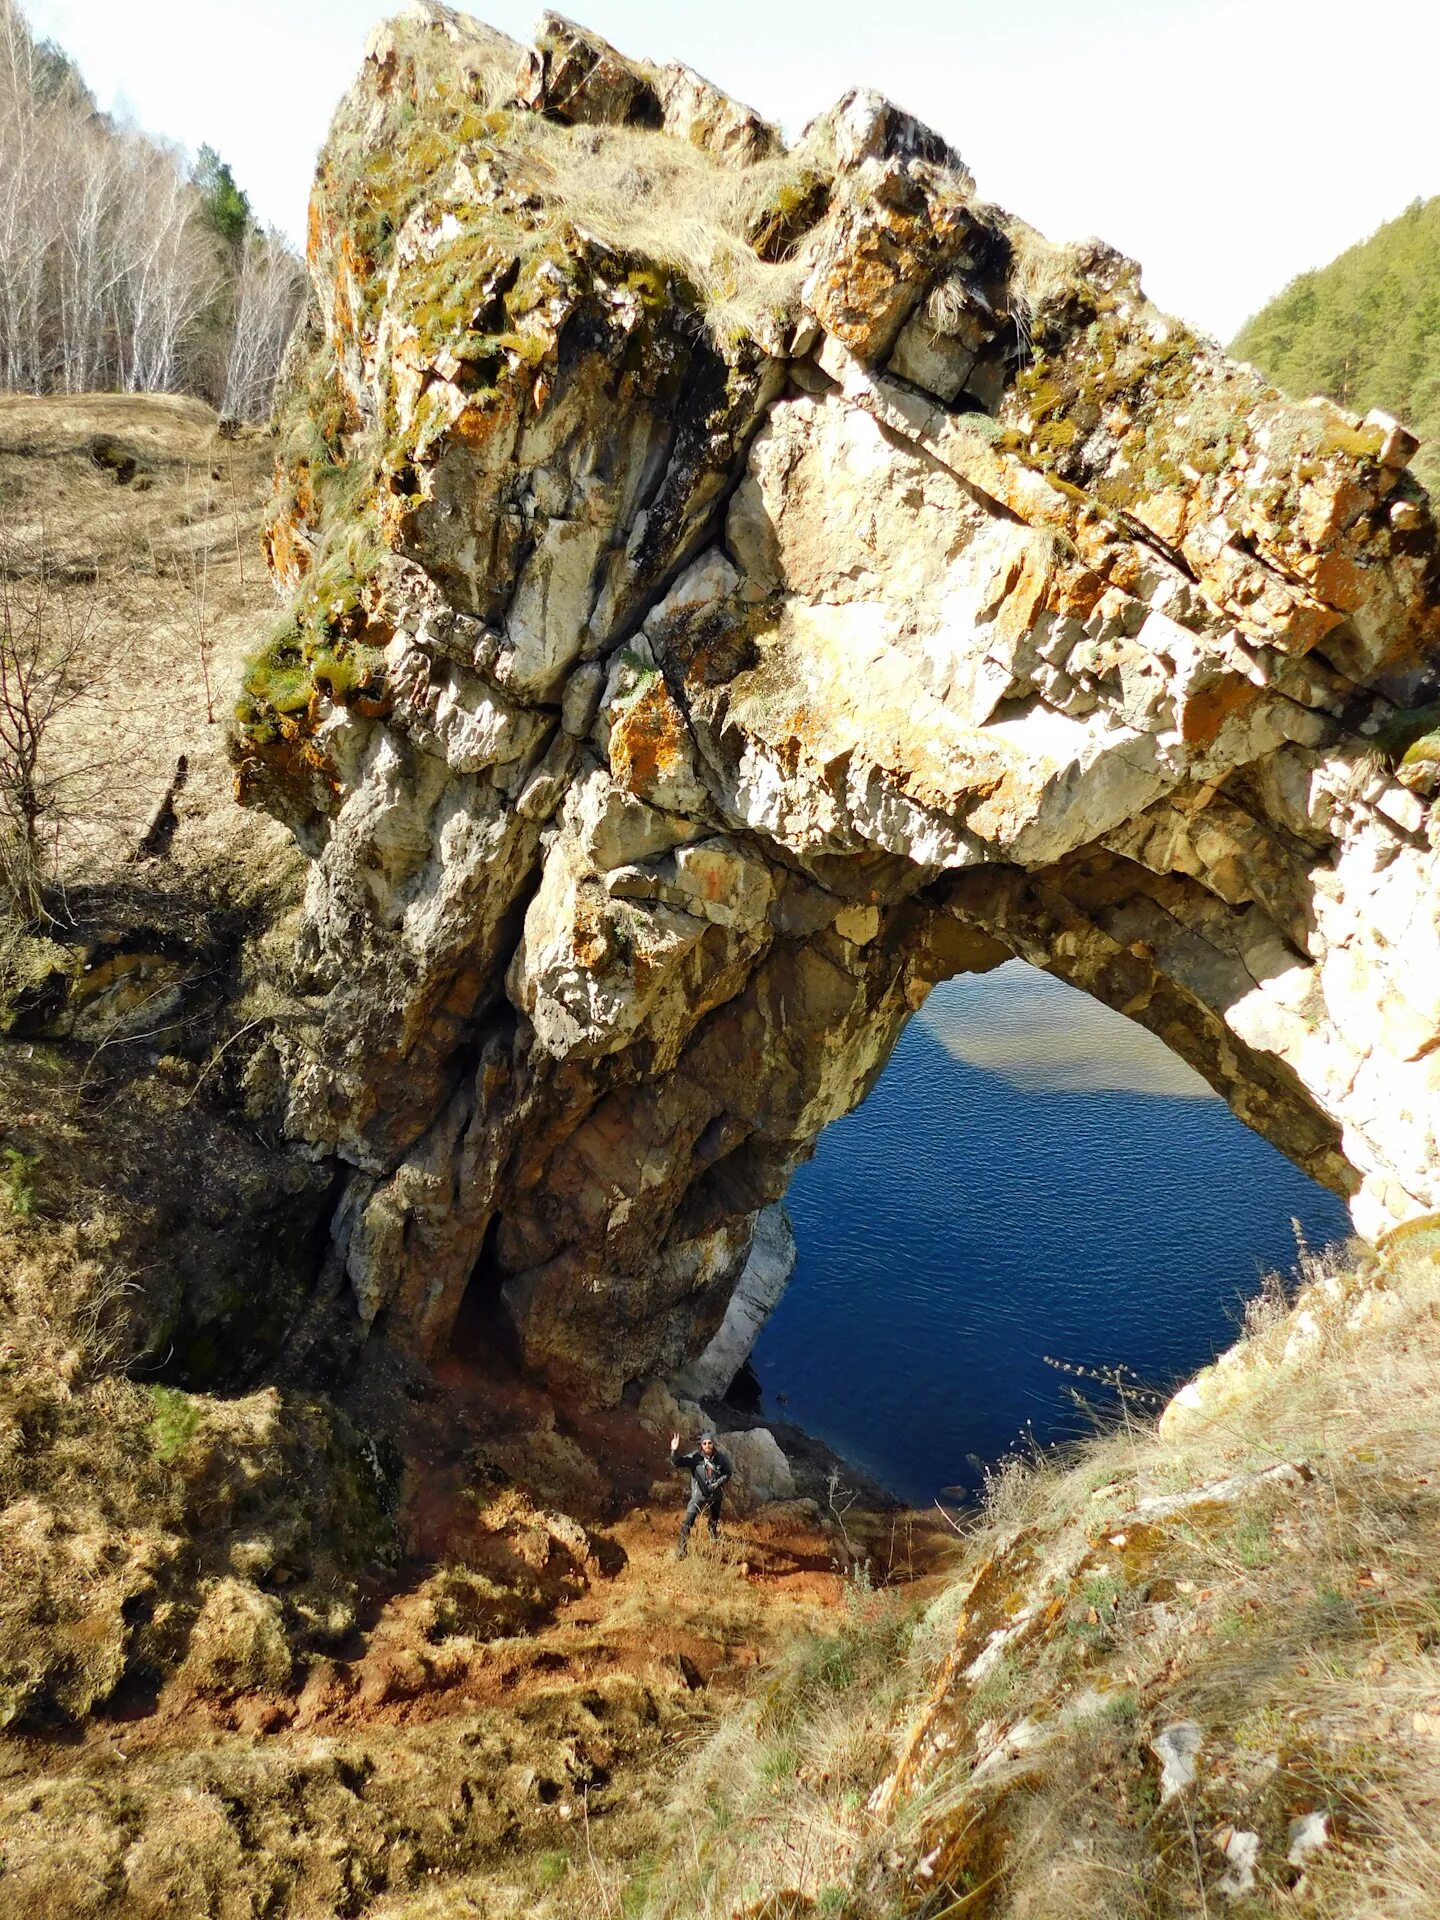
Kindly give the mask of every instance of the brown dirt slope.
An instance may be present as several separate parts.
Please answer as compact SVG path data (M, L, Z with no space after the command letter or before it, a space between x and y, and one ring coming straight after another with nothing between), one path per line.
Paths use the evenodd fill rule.
M96 677L92 696L62 722L55 748L71 762L94 770L62 831L59 867L69 877L119 865L135 851L164 799L182 754L189 774L175 807L186 827L179 850L198 860L244 844L247 858L283 844L283 836L235 819L222 743L244 656L258 644L276 611L258 546L273 457L269 434L251 427L221 438L216 415L199 400L159 395L36 396L0 394L0 566L25 574L47 566L59 602L84 608Z

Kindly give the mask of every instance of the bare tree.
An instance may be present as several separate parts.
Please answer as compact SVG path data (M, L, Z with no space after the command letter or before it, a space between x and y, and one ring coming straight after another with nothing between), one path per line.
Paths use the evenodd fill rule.
M181 349L188 331L219 293L223 275L213 240L203 230L198 197L180 172L172 156L133 133L121 142L127 186L115 236L119 254L120 334L123 349L122 383L131 391L174 391L182 385Z
M59 201L68 210L52 250L59 337L55 382L69 392L89 392L104 384L114 365L114 343L111 323L118 271L113 232L124 183L113 141L93 128L86 128L61 151L58 173L63 183Z
M280 362L303 299L305 280L303 267L282 237L273 230L249 235L244 246L235 294L235 321L227 360L221 413L230 418L249 421L262 420L268 415Z
M36 43L15 0L0 0L0 387L38 392L99 390L200 391L237 418L256 419L267 413L281 351L298 302L302 268L277 234L249 232L239 247L219 232L179 153L102 115L65 56L47 43Z
M23 550L0 532L0 887L13 917L30 922L43 914L43 881L71 797L83 787L93 769L55 761L47 752L47 738L57 717L89 695L99 677L94 658L92 600L79 605L61 592L43 536Z
M43 332L46 264L56 237L57 201L51 177L56 153L40 107L35 45L11 0L0 0L0 375L7 387L39 391L45 383Z

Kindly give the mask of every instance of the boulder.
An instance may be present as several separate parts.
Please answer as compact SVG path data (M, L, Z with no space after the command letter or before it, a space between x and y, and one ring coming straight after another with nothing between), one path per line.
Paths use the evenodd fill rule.
M668 1440L670 1434L684 1431L688 1423L687 1414L692 1421L699 1413L693 1402L686 1402L684 1408L663 1381L652 1381L647 1385L640 1398L637 1413L638 1422L646 1432Z
M732 1461L734 1476L727 1498L738 1512L747 1512L766 1502L794 1499L796 1490L790 1464L768 1428L757 1428L720 1435L719 1445Z
M888 363L888 370L899 377L928 391L947 403L953 403L964 389L975 365L976 353L962 341L938 332L918 313L902 329Z

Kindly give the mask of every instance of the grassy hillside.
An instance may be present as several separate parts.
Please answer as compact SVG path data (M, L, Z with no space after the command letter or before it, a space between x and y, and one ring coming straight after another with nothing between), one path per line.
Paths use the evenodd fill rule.
M1394 414L1420 435L1423 445L1413 470L1432 495L1440 491L1440 198L1417 200L1400 215L1322 268L1300 275L1244 326L1230 347L1291 395L1302 398L1318 391L1361 413L1378 406Z
M1421 1920L1436 1913L1440 1784L1440 1460L1434 1402L1440 1375L1440 1221L1397 1234L1385 1252L1306 1260L1295 1307L1274 1287L1250 1306L1246 1337L1155 1426L1134 1418L1069 1457L1003 1466L970 1530L959 1578L921 1615L902 1594L856 1593L842 1633L795 1650L678 1776L660 1848L624 1881L583 1862L579 1877L599 1883L598 1912L678 1920L1164 1920L1183 1914L1352 1920ZM460 1920L459 1901L402 1911L408 1920Z

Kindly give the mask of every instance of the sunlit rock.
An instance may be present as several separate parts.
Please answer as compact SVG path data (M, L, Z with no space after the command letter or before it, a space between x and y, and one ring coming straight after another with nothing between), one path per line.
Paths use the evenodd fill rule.
M724 1318L703 1352L682 1371L675 1382L678 1389L699 1398L724 1395L749 1356L768 1317L773 1312L793 1274L796 1261L795 1238L784 1208L777 1204L763 1210L757 1220L747 1259L728 1304Z
M741 1512L768 1501L790 1499L795 1496L796 1488L788 1460L771 1432L766 1427L725 1433L720 1442L734 1469L734 1478L729 1495Z
M1198 1724L1191 1719L1170 1724L1160 1730L1150 1747L1161 1764L1160 1795L1162 1804L1185 1791L1195 1780L1197 1760L1203 1749L1203 1733Z
M947 142L869 92L852 93L785 152L774 129L685 70L639 63L551 14L529 50L427 0L377 34L322 154L311 210L312 311L291 352L274 539L296 613L249 675L234 747L242 795L287 819L313 859L297 983L309 1006L280 1043L293 1134L356 1170L334 1230L365 1317L422 1351L443 1345L470 1284L508 1315L527 1362L602 1397L695 1360L721 1325L756 1229L825 1125L861 1100L935 982L1020 956L1144 1024L1306 1172L1348 1198L1365 1233L1440 1206L1440 896L1435 857L1436 533L1403 427L1316 401L1297 407L1145 300L1135 264L1097 243L1061 250L985 202Z

